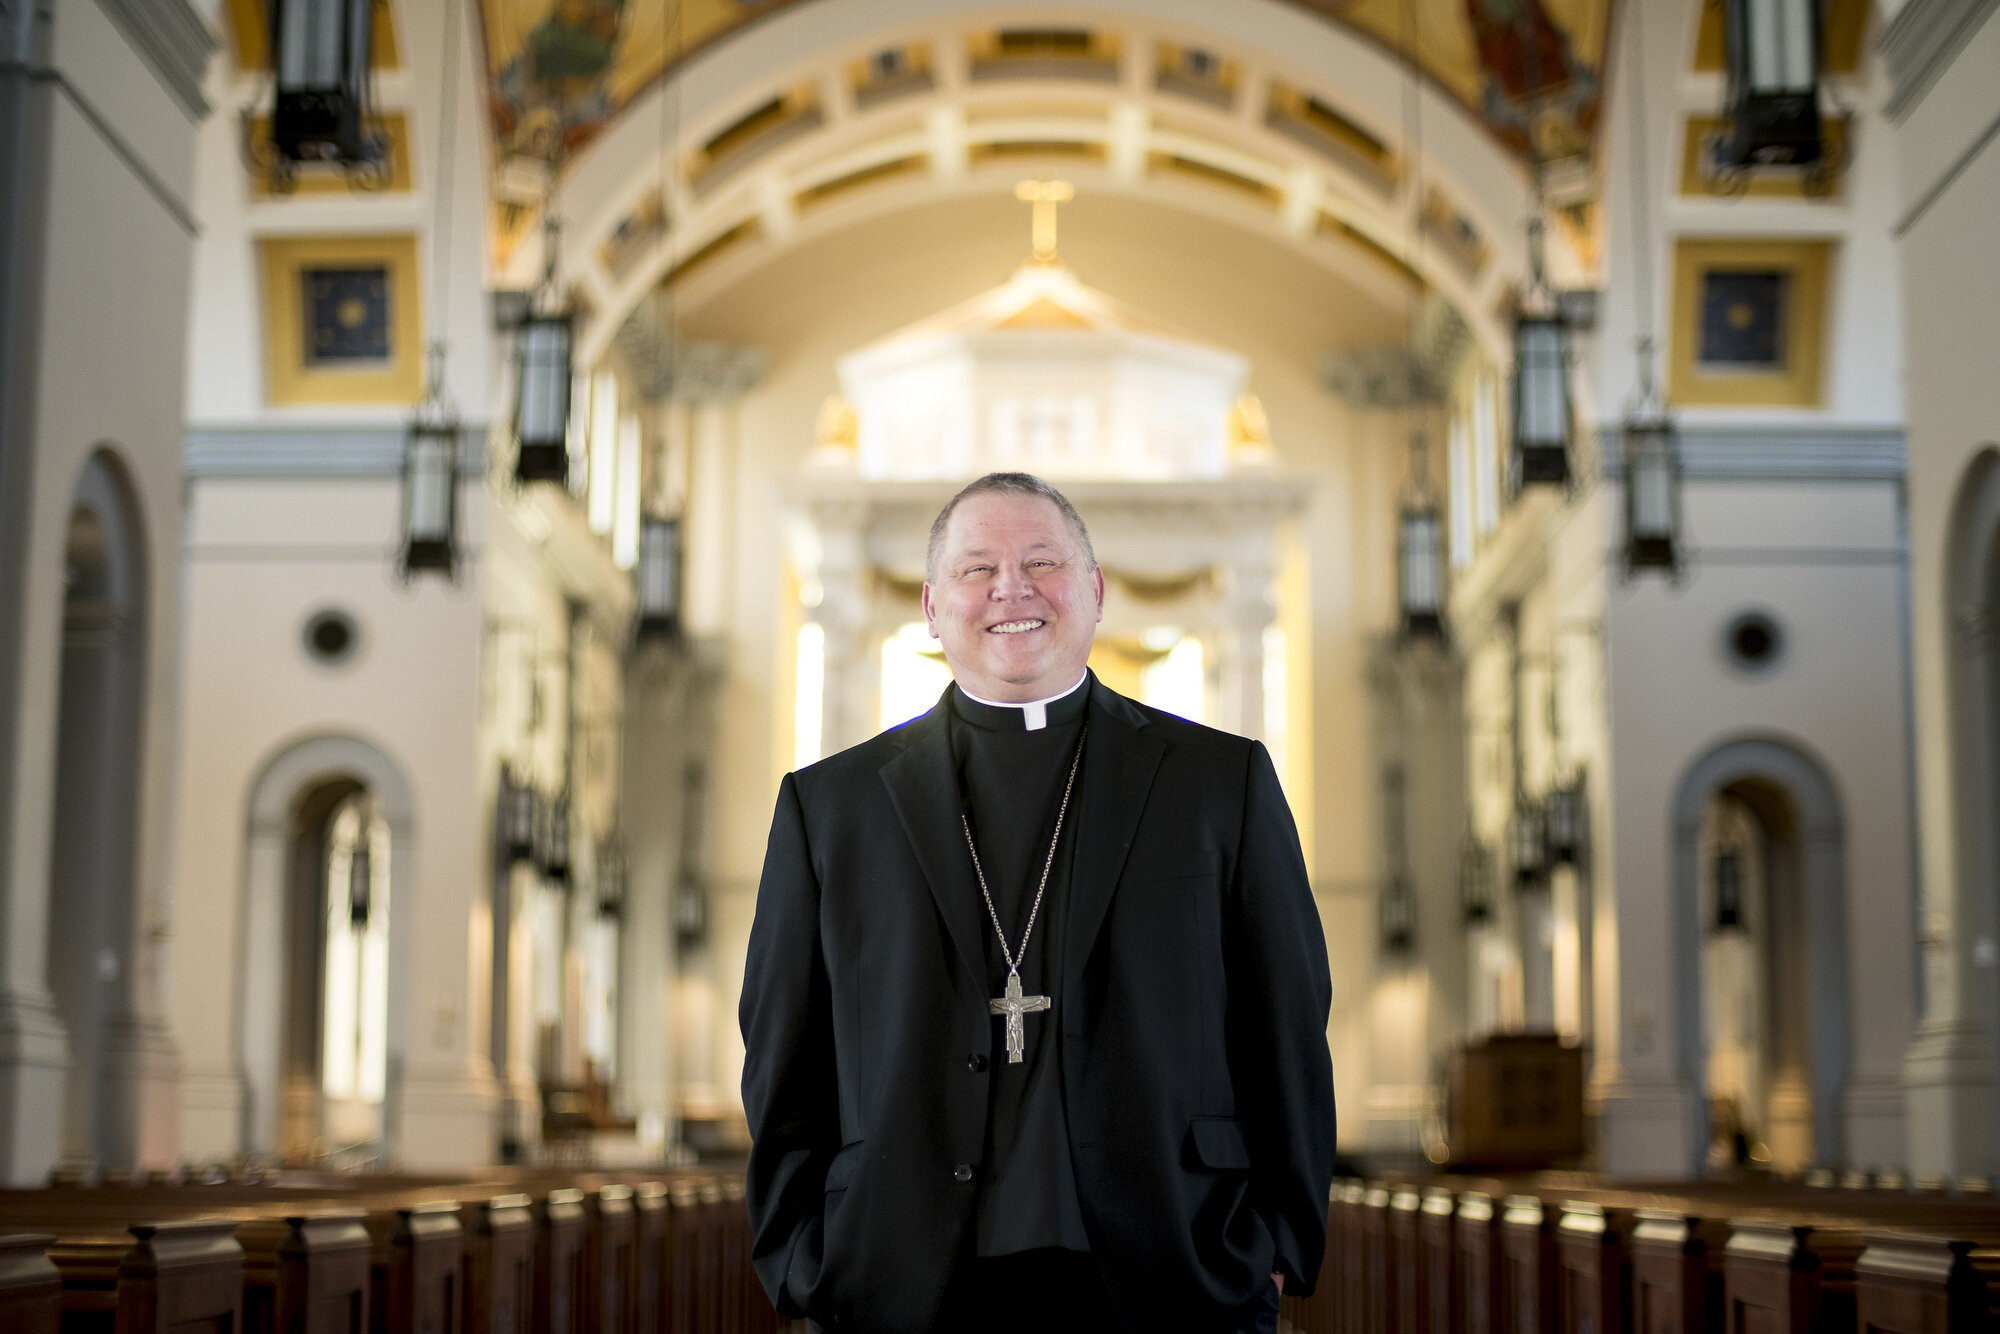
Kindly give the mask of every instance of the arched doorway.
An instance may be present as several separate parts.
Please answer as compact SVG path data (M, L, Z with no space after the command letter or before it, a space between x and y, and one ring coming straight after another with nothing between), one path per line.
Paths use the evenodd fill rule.
M1959 1153L1980 1152L1989 1164L2000 1157L2000 1099L1990 1086L2000 1068L2000 982L1978 953L2000 933L2000 826L1993 814L2000 806L2000 448L1989 444L1970 462L1961 485L1946 555L1945 588L1950 631L1947 670L1951 765L1949 771L1953 837L1947 855L1955 865L1932 868L1943 893L1925 904L1925 914L1954 923L1954 928L1927 962L1925 1024L1947 1044L1983 1050L1988 1087L1983 1090L1984 1144L1972 1150L1980 1135L1971 1127L1957 1130ZM1967 1165L1982 1171L1976 1156Z
M386 1161L393 1153L407 981L407 931L412 822L409 787L397 765L371 744L352 737L317 737L296 744L270 763L252 791L238 1007L238 1031L244 1083L242 1143L246 1153L283 1162L362 1166Z
M1707 804L1700 840L1700 905L1704 1067L1709 1113L1708 1166L1712 1169L1798 1171L1814 1160L1802 947L1805 938L1795 811L1785 790L1763 779L1745 778L1718 789Z
M64 609L57 739L57 782L51 848L46 975L70 1045L63 1123L63 1161L79 1169L131 1167L138 1159L137 1107L113 1105L137 1089L113 1067L128 1043L119 1038L136 1032L135 867L141 697L145 668L145 575L143 540L131 491L114 457L100 450L87 461L78 482L66 540Z
M1699 1108L1689 1146L1690 1168L1800 1168L1810 1162L1840 1163L1844 1150L1843 1102L1850 1058L1842 818L1836 792L1820 764L1787 742L1761 738L1726 742L1696 762L1681 782L1674 807L1676 1000L1680 1066Z

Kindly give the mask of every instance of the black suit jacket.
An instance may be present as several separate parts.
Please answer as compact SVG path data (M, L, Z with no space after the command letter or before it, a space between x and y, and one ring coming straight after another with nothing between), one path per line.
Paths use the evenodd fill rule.
M1264 746L1145 707L1095 682L1079 794L1063 968L1050 1014L1026 1022L1062 1024L1064 1099L1085 1229L1118 1309L1132 1326L1227 1331L1279 1270L1289 1292L1310 1293L1320 1268L1335 1147L1335 1114L1326 1027L1331 991L1324 940L1292 820ZM994 1049L985 957L988 922L963 842L945 699L925 716L785 778L778 800L750 940L740 1019L747 1049L742 1088L753 1141L748 1187L757 1272L780 1309L842 1331L928 1332L975 1215Z

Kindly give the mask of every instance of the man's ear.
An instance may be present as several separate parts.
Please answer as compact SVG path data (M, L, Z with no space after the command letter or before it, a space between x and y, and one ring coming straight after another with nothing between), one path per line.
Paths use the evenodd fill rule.
M1097 621L1101 623L1103 618L1105 591L1105 579L1102 567L1100 564L1093 569L1093 574L1097 611Z
M927 579L922 585L921 598L922 607L927 627L933 638L939 638L932 598L932 585Z

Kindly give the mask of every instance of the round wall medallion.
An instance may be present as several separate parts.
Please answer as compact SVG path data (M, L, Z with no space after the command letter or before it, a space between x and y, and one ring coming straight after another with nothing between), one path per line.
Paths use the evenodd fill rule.
M337 609L327 609L316 613L306 621L302 637L307 652L315 661L329 665L341 663L352 657L359 645L360 629L351 614Z
M1778 623L1767 613L1753 611L1739 614L1729 622L1724 634L1725 651L1732 662L1743 669L1757 670L1767 669L1777 662L1783 650L1783 635Z

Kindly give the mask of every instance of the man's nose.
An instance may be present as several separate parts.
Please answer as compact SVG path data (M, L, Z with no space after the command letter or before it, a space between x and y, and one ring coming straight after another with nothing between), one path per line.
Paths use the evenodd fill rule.
M1033 583L1018 566L1004 565L999 568L993 586L993 595L997 600L1010 601L1026 595L1033 590Z

